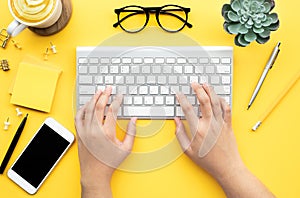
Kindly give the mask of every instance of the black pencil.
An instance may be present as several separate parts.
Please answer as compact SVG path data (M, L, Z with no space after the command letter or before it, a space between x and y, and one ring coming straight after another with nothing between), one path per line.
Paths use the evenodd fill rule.
M28 115L27 113L25 117L24 117L17 130L9 147L4 158L0 167L0 174L3 174L4 171L14 150L20 137L23 130L26 122L27 120Z

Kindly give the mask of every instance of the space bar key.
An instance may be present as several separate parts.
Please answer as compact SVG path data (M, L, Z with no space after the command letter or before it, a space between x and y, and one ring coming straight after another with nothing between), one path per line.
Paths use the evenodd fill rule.
M150 107L140 106L124 106L123 108L123 112L124 116L130 116L134 117L135 116L139 117L143 116L148 117L155 117L174 116L175 113L174 108L175 107L169 106L154 106Z

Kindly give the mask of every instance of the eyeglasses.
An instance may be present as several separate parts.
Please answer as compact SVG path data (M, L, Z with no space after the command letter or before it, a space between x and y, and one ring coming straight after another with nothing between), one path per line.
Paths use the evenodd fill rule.
M188 18L188 13L190 12L190 8L186 8L176 5L167 5L160 7L144 7L132 5L131 6L127 6L119 9L115 9L115 14L116 12L118 21L112 26L115 27L119 26L125 31L131 33L135 33L140 31L144 29L148 23L150 14L155 14L158 25L164 30L172 33L177 32L181 30L186 26L190 28L193 26L187 22Z

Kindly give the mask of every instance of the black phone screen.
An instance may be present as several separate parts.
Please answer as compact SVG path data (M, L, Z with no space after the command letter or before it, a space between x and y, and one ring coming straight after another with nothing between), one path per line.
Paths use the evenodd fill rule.
M46 124L43 124L41 128L22 154L13 166L12 169L14 171L23 178L29 183L36 188L37 188L44 178L48 173L56 162L67 148L70 143L58 134Z

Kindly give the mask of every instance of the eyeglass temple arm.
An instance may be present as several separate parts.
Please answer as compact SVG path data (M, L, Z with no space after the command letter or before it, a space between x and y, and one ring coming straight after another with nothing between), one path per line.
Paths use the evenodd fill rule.
M132 13L126 16L114 24L113 23L113 27L117 27L122 22L128 18L135 15L140 14L144 14L144 12L143 11L135 10L127 10L125 11L121 11L124 12L134 12L136 13Z

